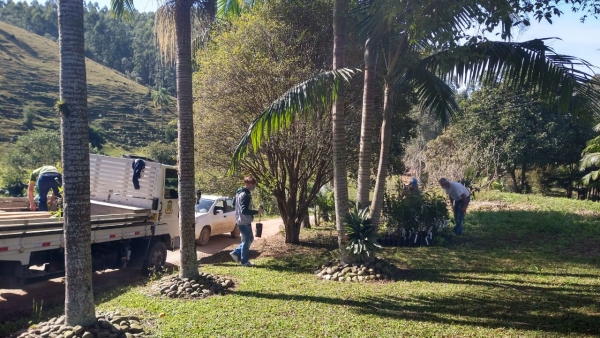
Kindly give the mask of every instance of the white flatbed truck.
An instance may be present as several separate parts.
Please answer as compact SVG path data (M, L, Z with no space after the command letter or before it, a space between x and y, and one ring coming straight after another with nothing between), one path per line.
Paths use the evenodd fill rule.
M173 250L179 247L177 172L176 167L145 161L145 167L139 180L140 189L134 189L132 163L135 158L119 158L90 154L91 241L92 263L94 271L127 267L147 269L164 265L168 249ZM28 203L26 198L1 198L0 203L0 288L20 288L24 285L62 276L64 275L64 241L63 220L55 217L51 213L27 211Z

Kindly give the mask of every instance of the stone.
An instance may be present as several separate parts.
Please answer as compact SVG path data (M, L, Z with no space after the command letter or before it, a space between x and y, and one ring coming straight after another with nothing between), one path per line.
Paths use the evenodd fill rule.
M126 326L130 324L126 321L122 321L118 324L121 326Z
M371 275L372 274L376 271L372 268L369 268L368 271Z
M129 331L130 327L127 325L121 325L120 328L121 331Z
M83 333L85 330L82 326L78 325L73 328L73 332L75 335L79 335Z
M39 334L41 334L45 333L49 331L51 331L52 327L51 326L47 326L47 325L45 326L41 329Z
M331 269L330 267L326 269L326 273L329 274L333 273L332 272L332 267Z
M170 287L170 291L174 291L178 289L177 285L173 285Z
M331 279L331 275L325 275L324 278L326 280L330 280Z
M198 297L200 294L198 292L194 291L195 292L192 292L190 296L194 297Z
M331 279L333 281L337 281L338 279L337 273L336 275L332 276Z
M350 271L352 270L348 267L346 267L342 269L341 273L344 275Z
M66 338L61 334L60 334L55 338Z
M200 284L195 283L190 286L194 289L196 289L200 287Z
M100 327L104 329L110 329L112 327L111 323L105 320L100 320L99 323Z
M351 280L354 282L358 281L358 277L355 276L354 278L353 276Z
M340 277L339 276L338 281L343 282L345 281L345 277Z
M185 292L189 294L190 293L194 292L194 290L190 287L191 288L187 288L186 287Z
M352 282L352 278L350 277L346 277L345 280L345 282Z
M43 332L45 333L41 333L40 336L40 337L44 338L48 338L51 332Z
M142 326L138 323L139 324L131 324L129 332L132 333L138 333L143 332L143 330Z
M64 338L72 338L76 335L73 332L73 331L68 330L63 333Z
M211 291L207 289L203 289L202 292L204 294L211 294Z
M165 294L167 293L172 289L170 288L172 287L169 286L161 288L160 294L161 292L161 294Z
M352 266L351 271L353 272L357 272L358 271L358 267L354 266Z
M321 270L317 275L318 278L322 278L323 274L323 273Z
M382 277L382 275L380 274L376 274L376 279L381 279Z
M366 272L361 270L362 271L358 271L358 276L364 276L368 274Z
M175 298L177 294L177 292L175 291L171 291L166 295L171 298Z
M339 271L339 267L338 266L334 266L331 268L331 272L334 273L338 272Z
M228 287L232 287L234 284L232 280L226 280L225 283L226 283Z
M64 314L63 316L60 316L55 322L55 324L60 325L64 323L65 318Z
M48 337L51 338L58 338L59 335L53 332L50 332Z
M187 282L186 281L183 285L184 288L187 288L191 287L191 283Z
M358 278L358 281L364 281L365 280L365 276L361 275L360 275L356 278Z
M95 335L93 333L89 332L85 332L82 336L82 338L95 338Z

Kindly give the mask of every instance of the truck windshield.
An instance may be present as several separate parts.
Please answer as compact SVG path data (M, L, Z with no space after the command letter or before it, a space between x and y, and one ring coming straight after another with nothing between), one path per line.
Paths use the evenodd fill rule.
M208 213L208 212L216 200L201 198L199 202L196 206L196 212L201 213Z

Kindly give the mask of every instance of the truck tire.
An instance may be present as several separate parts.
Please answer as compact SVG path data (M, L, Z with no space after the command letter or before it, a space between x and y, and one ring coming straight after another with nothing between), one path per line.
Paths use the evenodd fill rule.
M164 243L159 241L157 241L150 244L150 248L148 251L144 264L144 270L154 269L159 270L163 267L166 261L167 253L167 249Z
M210 237L210 228L207 226L205 226L201 231L201 232L197 240L196 239L196 244L199 246L203 246L207 244L208 244Z
M236 224L234 229L230 234L232 239L233 238L239 238L241 234L240 231L239 227Z

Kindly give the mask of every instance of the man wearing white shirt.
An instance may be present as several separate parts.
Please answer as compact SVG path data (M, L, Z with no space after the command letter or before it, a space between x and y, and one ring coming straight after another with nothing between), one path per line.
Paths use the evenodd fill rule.
M461 235L464 218L468 205L470 201L470 192L461 184L457 182L449 182L446 178L442 177L439 181L440 186L443 188L449 197L453 206L454 213L455 219L455 224L454 231L456 235Z

